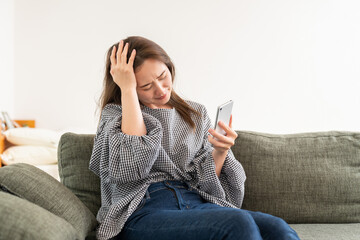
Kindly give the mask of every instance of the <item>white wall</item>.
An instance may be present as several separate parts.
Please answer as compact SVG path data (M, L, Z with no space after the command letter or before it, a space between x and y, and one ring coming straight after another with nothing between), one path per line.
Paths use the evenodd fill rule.
M81 132L94 133L96 128L95 102L100 94L103 76L105 53L111 44L132 35L144 36L156 42L166 50L175 63L177 74L175 88L183 97L205 104L214 121L216 106L232 98L235 102L233 114L233 129L275 133L287 133L336 130L360 131L359 93L360 85L360 32L360 2L356 0L272 0L247 0L219 1L211 0L191 1L145 0L141 1L37 0L15 0L15 36L14 114L16 118L36 118L37 126L56 130L71 129Z
M1 0L0 3L0 111L6 111L11 117L14 112L14 86L14 39L14 4L12 0Z

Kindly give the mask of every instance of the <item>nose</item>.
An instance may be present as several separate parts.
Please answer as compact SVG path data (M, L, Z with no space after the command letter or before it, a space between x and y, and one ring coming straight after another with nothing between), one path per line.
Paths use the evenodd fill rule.
M156 94L158 97L163 96L165 93L165 88L157 81L155 84Z

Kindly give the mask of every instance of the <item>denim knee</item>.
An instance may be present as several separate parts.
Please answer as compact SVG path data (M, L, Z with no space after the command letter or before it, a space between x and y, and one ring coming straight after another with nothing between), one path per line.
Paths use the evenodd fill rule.
M275 216L260 212L256 212L248 211L251 216L252 214L252 216L256 223L259 227L261 234L264 240L274 239L279 240L299 240L299 238L296 232L290 227L286 221L281 218Z
M235 210L234 208L234 211L230 211L227 213L227 217L226 221L222 223L222 226L224 226L225 239L251 239L258 240L256 239L262 240L261 234L259 229L251 215L248 213L239 209Z
M274 229L278 230L272 234L274 236L269 236L269 239L286 240L299 240L299 238L295 230L294 230L288 225L286 221L281 218L275 217L274 218L274 223L272 223L276 225L276 228ZM263 238L266 239L268 238Z

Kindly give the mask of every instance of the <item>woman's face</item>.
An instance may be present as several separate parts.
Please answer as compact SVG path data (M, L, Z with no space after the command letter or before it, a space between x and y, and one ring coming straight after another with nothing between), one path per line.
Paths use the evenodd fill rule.
M172 77L170 72L166 65L162 62L157 60L151 59L146 59L143 64L136 69L135 74L136 79L137 83L137 91L138 97L141 103L148 107L153 109L158 108L169 108L169 106L166 106L170 98L171 93L172 89Z

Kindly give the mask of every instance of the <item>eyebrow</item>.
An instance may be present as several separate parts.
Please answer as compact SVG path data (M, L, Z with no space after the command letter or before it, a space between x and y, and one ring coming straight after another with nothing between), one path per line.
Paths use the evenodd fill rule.
M165 72L165 70L156 78L156 79L160 78ZM150 84L152 84L150 83L152 82L148 83L140 87L141 88L143 88Z

